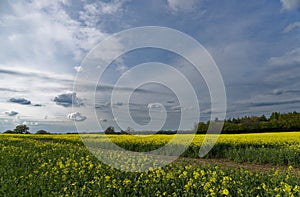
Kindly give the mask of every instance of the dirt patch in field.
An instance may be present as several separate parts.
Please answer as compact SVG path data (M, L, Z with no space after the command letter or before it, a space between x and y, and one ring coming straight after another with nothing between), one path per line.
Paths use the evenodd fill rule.
M254 164L243 162L244 163L239 163L231 161L224 159L206 159L196 158L198 159L193 158L179 157L175 162L175 163L197 165L202 166L217 165L221 167L228 168L241 168L246 169L250 171L256 171L266 173L273 172L277 170L281 171L282 172L287 171L289 170L289 166L276 166L268 164ZM293 168L291 171L293 174L298 175L300 176L300 168Z

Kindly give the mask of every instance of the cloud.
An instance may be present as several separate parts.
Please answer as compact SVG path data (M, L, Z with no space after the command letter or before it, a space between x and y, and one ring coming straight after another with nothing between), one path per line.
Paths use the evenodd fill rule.
M284 10L288 10L295 9L299 7L300 7L300 1L298 0L280 0L280 1L282 4L282 9Z
M283 90L279 89L274 89L272 93L274 95L281 95L285 92Z
M299 94L300 92L300 90L291 89L287 90L289 89L275 89L272 91L272 95L276 95L291 94Z
M156 108L162 109L163 107L163 105L159 103L149 103L147 106L148 109L151 109L149 108L154 109L158 109Z
M13 92L18 92L18 91L13 89L7 88L0 88L0 91Z
M24 98L11 98L9 101L13 103L16 103L24 105L30 105L31 103L32 102Z
M127 91L139 93L144 93L155 94L164 95L168 95L170 94L160 91L147 89L145 88L135 88L123 86L116 86L109 84L100 84L102 85L97 85L96 90L99 91L104 92L102 91L107 91L109 92L113 90L116 91Z
M33 69L31 69L22 67L6 68L9 66L4 65L0 65L0 74L3 75L10 75L24 77L31 77L36 79L47 80L54 80L58 81L63 82L73 83L73 76L69 75L59 75L52 72L43 72ZM5 88L1 88L0 90L3 89L7 89ZM15 90L10 90L13 91L17 91Z
M195 5L198 1L196 0L184 0L186 1L178 0L168 0L168 6L174 11L189 11L193 10Z
M111 15L116 13L120 13L120 12L122 8L122 3L125 1L119 0L113 0L115 1L107 2L98 1L94 3L87 4L84 6L84 10L79 12L79 18L84 21L84 24L88 26L94 26L101 22L103 14L104 15Z
M60 105L65 107L69 107L73 105L74 106L78 107L83 105L83 100L77 97L77 94L74 92L69 92L71 93L67 93L61 94L55 97L53 101L56 102L57 105Z
M50 3L45 1L35 0L27 2L8 2L10 11L0 16L0 20L5 24L2 25L15 27L11 30L7 28L2 31L0 36L5 41L1 43L7 47L0 49L0 58L5 60L5 63L13 65L17 62L21 62L26 65L37 68L38 65L52 65L51 68L46 66L41 69L53 70L54 69L59 70L66 65L77 63L83 58L85 54L104 38L108 35L96 27L96 23L89 26L85 26L85 20L81 20L69 14L71 6L61 1L54 1ZM113 9L108 6L103 6L103 12L110 13ZM78 6L82 5L84 2L78 2ZM98 15L99 20L103 20L101 16Z
M84 69L80 66L75 66L74 69L78 72L80 72Z
M300 103L300 100L298 99L293 99L291 100L285 100L277 101L273 101L267 102L269 101L264 102L260 102L252 103L249 104L250 107L257 107L268 106L272 106L283 105L296 104Z
M271 57L269 60L269 64L277 66L281 66L295 64L299 64L300 62L300 48L297 48L293 50L285 53L283 56L277 57Z
M3 112L3 113L9 116L14 116L18 114L18 112L14 111L7 111Z
M293 29L300 28L300 22L295 22L293 23L288 25L283 31L283 33L287 33L293 30Z
M117 65L119 66L115 69L118 71L122 73L123 73L128 70L128 67L124 65Z
M79 122L84 121L88 118L84 116L80 113L78 112L74 112L67 115L67 117L68 119Z

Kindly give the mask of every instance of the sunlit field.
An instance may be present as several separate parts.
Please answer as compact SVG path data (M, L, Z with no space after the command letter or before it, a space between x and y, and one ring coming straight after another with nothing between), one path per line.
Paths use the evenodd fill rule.
M118 170L102 163L90 153L81 141L80 136L76 135L0 135L0 196L277 196L300 196L300 132L283 133L248 134L236 135L221 135L218 142L206 157L208 164L204 165L197 162L197 155L204 135L197 135L188 150L182 155L185 159L179 158L176 162L156 170L139 173L131 173ZM112 135L108 138L125 149L140 152L153 150L162 146L172 139L174 135L155 135L148 137L141 137L126 135ZM108 140L102 135L90 134L84 136L104 145ZM253 169L244 168L245 164L249 165L270 166L269 170ZM225 166L217 160L237 162L239 167ZM183 140L188 136L182 135ZM209 164L211 160L215 161Z

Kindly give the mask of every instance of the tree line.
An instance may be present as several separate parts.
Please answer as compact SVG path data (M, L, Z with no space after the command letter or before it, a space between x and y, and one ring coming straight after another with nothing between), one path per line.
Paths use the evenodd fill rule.
M293 111L295 112L285 113L273 112L269 118L264 115L260 116L246 116L239 118L231 118L224 120L224 124L222 132L224 134L254 133L267 132L293 131L300 131L300 113ZM124 131L116 132L114 127L110 126L103 132L106 134L155 134L150 131L135 131L129 127ZM24 125L19 125L13 130L8 130L3 133L10 134L30 134L28 126ZM207 132L210 121L205 122L200 122L195 125L196 133L199 134L204 134ZM156 134L175 134L178 132L175 130L161 130L159 131L154 133ZM40 130L35 133L38 134L51 134L44 130ZM218 119L214 121L219 121Z
M231 118L224 120L224 124L222 132L224 134L247 133L271 132L288 131L295 131L300 130L300 113L295 112L285 113L273 112L270 117L267 118L265 115L259 116L246 116L239 118ZM198 134L203 134L207 132L208 126L210 122L209 121L205 123L204 122L200 122L196 125L196 129Z
M3 133L6 134L30 134L29 130L30 128L26 125L17 125L15 129L11 130L7 130ZM35 133L38 134L50 134L50 133L44 130L39 130Z

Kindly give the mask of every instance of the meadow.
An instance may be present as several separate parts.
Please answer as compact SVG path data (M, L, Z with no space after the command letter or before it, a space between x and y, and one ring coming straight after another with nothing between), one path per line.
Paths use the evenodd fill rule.
M215 162L219 159L237 162L239 167L229 167L217 162L205 165L194 162L204 137L204 135L197 135L188 149L183 155L185 160L179 159L173 163L157 169L137 173L118 170L101 162L89 152L78 135L18 135L12 134L0 135L0 196L300 196L300 133L296 132L289 133L277 133L221 135L218 142L205 158L209 161L212 157ZM110 135L109 139L125 149L140 152L157 149L170 141L174 137L170 135L137 136L123 135ZM274 166L274 170L250 170L243 167L245 163ZM101 135L90 134L84 136L105 145L108 139ZM191 162L183 162L187 160L191 158ZM183 140L188 136L182 135ZM275 170L279 166L283 166L282 168Z

